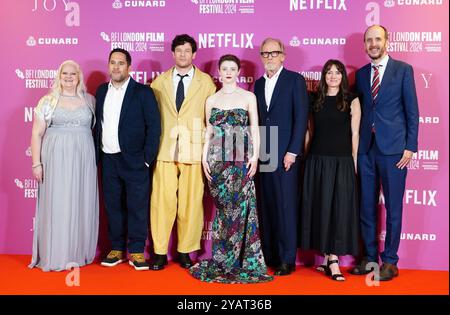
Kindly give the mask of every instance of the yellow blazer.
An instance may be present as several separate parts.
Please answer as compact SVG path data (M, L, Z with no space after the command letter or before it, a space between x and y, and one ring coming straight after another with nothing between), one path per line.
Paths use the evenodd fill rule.
M175 151L177 150L178 162L189 164L197 164L201 162L203 137L205 128L205 107L206 99L216 91L216 87L209 75L201 71L195 66L194 76L188 89L187 94L181 106L180 112L177 112L174 96L174 90L172 77L174 66L172 68L158 76L152 83L151 86L158 102L161 118L161 126L162 130L159 151L157 158L158 161L167 161L171 162L175 161Z

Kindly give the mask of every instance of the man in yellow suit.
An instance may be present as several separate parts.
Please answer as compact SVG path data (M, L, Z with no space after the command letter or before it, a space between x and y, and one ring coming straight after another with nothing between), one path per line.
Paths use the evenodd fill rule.
M203 225L203 177L201 163L203 135L205 127L205 100L216 91L216 87L209 75L201 71L191 63L196 57L197 43L193 38L186 34L176 36L172 42L171 48L175 62L175 66L157 77L151 85L157 99L161 115L162 132L159 151L153 177L150 214L151 232L154 248L154 256L150 266L150 270L162 270L167 263L167 254L169 241L175 219L177 223L178 242L177 246L178 256L178 261L183 268L190 268L192 264L189 253L200 249L200 243Z

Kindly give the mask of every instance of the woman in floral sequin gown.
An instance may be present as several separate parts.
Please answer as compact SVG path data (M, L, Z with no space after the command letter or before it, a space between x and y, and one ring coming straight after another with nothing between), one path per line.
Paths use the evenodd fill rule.
M237 79L240 69L240 62L238 58L232 55L223 55L219 61L219 71L223 84L222 89L208 99L206 105L207 131L202 163L205 175L208 180L209 189L216 206L216 213L213 224L212 258L201 261L189 269L190 273L197 279L208 282L235 283L254 283L272 281L273 277L268 275L261 247L257 213L255 189L253 178L257 169L259 146L259 139L258 118L255 94L242 89L237 86Z

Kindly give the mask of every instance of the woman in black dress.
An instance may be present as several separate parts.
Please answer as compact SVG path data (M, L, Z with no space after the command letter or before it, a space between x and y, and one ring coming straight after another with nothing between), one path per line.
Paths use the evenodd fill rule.
M357 198L356 169L361 112L359 99L348 91L348 80L344 64L337 60L328 60L322 70L322 74L317 93L312 102L305 144L309 151L305 165L302 201L300 239L302 249L308 249L317 250L324 253L324 262L316 269L327 273L333 280L340 281L346 280L339 270L338 255L358 254L359 232L359 215Z

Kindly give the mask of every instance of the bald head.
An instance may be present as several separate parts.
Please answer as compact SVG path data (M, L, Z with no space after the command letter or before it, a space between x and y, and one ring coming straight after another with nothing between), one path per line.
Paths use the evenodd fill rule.
M366 37L367 33L371 30L377 30L383 33L384 34L384 38L387 42L388 38L388 32L386 28L384 26L380 25L372 25L367 28L364 34L364 41L366 41Z
M388 45L388 37L387 32L385 28L379 25L375 25L368 28L365 33L364 38L364 44L366 52L371 59L373 63L377 64L387 55Z

